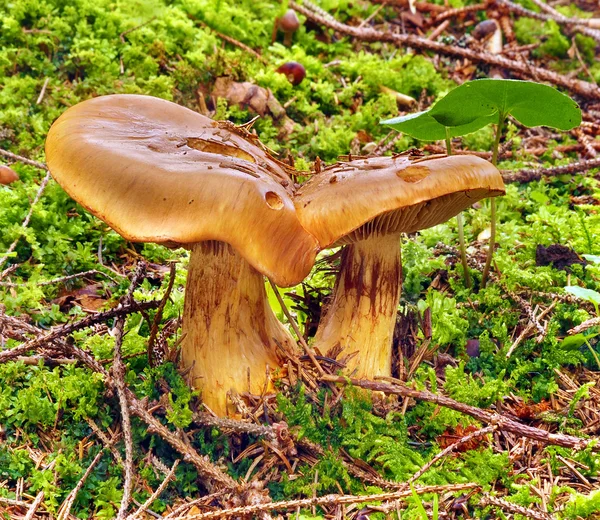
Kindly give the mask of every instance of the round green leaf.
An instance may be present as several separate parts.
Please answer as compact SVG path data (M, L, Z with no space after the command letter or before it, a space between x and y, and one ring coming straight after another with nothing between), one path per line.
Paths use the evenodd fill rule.
M600 294L596 291L577 286L566 286L565 291L575 296L576 297L592 303L597 306L600 305Z
M445 127L430 115L430 110L428 110L386 120L380 121L380 124L386 125L420 140L427 141L432 141L443 140L446 138ZM468 134L476 131L490 123L496 120L492 117L481 117L464 125L458 126L450 127L450 137L456 137Z
M529 81L481 79L468 82L454 89L430 110L430 115L444 126L461 126L472 122L482 117L495 117L496 121L510 114L522 124L529 127L538 126L547 126L565 130L571 129L581 124L581 112L576 102L566 95L549 86Z

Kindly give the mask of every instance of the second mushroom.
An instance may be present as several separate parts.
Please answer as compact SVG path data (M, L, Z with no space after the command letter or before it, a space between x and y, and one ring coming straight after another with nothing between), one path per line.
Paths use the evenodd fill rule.
M367 158L334 165L313 176L296 194L295 201L299 218L305 228L317 238L322 248L344 246L332 300L322 315L313 345L323 352L341 346L344 355L355 354L348 362L348 371L360 377L390 376L392 367L392 342L402 282L400 233L410 233L443 223L481 199L504 194L504 185L499 171L489 162L474 156L460 156L429 158L398 155L393 157Z

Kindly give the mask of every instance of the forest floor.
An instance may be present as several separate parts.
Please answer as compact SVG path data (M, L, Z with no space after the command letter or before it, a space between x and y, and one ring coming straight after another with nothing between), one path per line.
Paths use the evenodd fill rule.
M1 0L0 9L0 161L18 173L20 179L0 187L0 513L5 518L212 518L290 515L297 518L569 518L600 518L600 314L600 176L600 87L598 4L592 1L492 0L481 3L342 0L282 4L269 0ZM342 377L344 359L319 351L317 364L304 355L332 289L340 255L325 251L310 277L298 287L268 293L279 318L296 320L304 337L283 367L272 374L277 392L236 397L237 415L227 420L210 414L176 369L188 252L128 242L72 200L50 176L45 165L44 140L52 122L67 108L94 96L117 93L148 94L173 101L211 117L243 124L260 115L252 128L266 145L308 178L313 168L350 156L388 155L418 148L429 154L445 153L444 143L422 143L379 124L379 120L426 109L459 83L483 77L535 80L554 86L580 103L584 122L569 132L526 127L511 119L502 136L499 159L507 194L498 199L498 240L490 283L481 287L481 274L489 238L490 206L487 200L464 212L468 260L474 288L464 286L455 219L402 239L403 286L394 340L394 377L372 381ZM454 150L491 158L494 130L491 125L453 142ZM275 19L289 8L296 10L302 25L290 38L274 30ZM291 60L302 64L307 76L297 85L276 69ZM123 353L125 377L112 368L116 340ZM489 52L490 34L499 30L504 41L496 53ZM163 361L149 363L149 351L162 347ZM119 305L130 292L134 302Z

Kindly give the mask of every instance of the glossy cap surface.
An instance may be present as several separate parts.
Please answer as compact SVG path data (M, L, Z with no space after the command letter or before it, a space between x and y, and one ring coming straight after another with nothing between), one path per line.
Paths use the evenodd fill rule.
M305 228L316 237L322 248L354 242L371 237L403 232L410 233L443 223L483 198L505 194L504 184L499 171L489 161L473 156L450 156L413 158L407 154L392 157L376 157L335 164L316 174L299 189L294 199L299 218Z
M316 240L305 231L299 223L291 197L292 184L284 166L268 154L250 134L232 124L217 122L171 102L147 96L129 95L113 95L90 99L67 110L51 127L46 143L47 162L52 175L73 198L130 241L163 243L169 245L187 245L207 240L215 240L229 243L257 270L273 279L279 285L293 285L303 279L312 267L317 248Z

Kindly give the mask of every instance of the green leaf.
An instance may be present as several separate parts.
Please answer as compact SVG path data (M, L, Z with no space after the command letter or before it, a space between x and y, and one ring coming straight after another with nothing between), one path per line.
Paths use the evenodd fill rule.
M596 264L600 264L600 256L597 255L585 254L581 256L583 257L583 258L591 263Z
M596 291L577 286L566 286L565 291L579 298L592 303L596 306L600 305L600 294Z
M566 95L549 86L529 81L481 79L467 82L453 90L433 107L430 112L431 116L444 126L459 126L471 123L482 117L504 118L510 114L522 124L529 127L538 126L547 126L569 131L581 123L581 112L576 102Z
M380 124L386 125L420 140L427 141L432 141L443 140L446 138L445 127L430 115L430 110L428 110L386 120L380 121ZM476 131L490 123L496 122L494 117L481 117L467 124L450 128L450 137L456 137L468 134Z
M568 350L576 350L584 344L589 340L599 335L600 333L597 333L586 336L581 333L566 337L560 344L561 348Z

